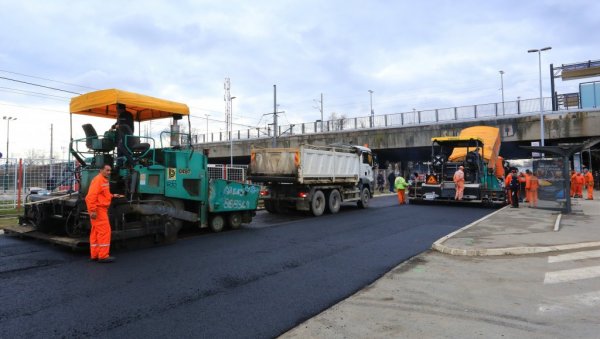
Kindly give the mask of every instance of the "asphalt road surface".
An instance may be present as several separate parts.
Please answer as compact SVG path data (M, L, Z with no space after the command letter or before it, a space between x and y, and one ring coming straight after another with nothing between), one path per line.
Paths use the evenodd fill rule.
M127 337L131 338L174 337L264 338L277 336L366 286L400 263L429 248L433 241L491 212L487 209L461 206L398 206L394 196L385 196L371 200L371 207L365 210L352 206L343 207L339 214L314 218L296 214L272 215L261 211L252 223L239 230L216 234L204 233L185 237L173 245L111 251L119 259L114 264L99 264L88 261L86 252L75 252L37 241L0 236L0 338L33 337Z

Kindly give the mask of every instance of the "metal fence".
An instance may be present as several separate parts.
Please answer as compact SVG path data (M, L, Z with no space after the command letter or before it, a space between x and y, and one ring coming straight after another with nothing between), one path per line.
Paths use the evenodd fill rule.
M248 166L244 165L237 165L229 166L231 165L226 165L208 164L209 179L224 179L233 181L244 182L246 181L246 174Z
M75 181L74 164L67 161L52 159L7 159L6 163L0 165L0 177L2 181L0 193L0 209L13 209L17 207L26 195L33 191L48 191L67 190L74 189Z
M299 135L339 131L406 126L466 120L482 119L514 115L540 113L540 98L484 104L426 110L415 110L408 112L350 118L285 125L277 126L277 136ZM233 133L221 132L193 135L192 143L223 142L232 140L242 140L274 137L274 131L271 125L267 127L233 131ZM552 111L552 98L547 97L542 100L544 111ZM570 107L562 105L559 109L566 110Z

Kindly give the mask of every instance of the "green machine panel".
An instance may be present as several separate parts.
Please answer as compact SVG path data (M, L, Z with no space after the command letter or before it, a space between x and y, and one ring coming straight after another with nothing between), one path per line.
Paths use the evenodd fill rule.
M206 193L208 189L206 166L206 158L203 154L189 150L170 150L164 152L166 168L164 169L165 179L165 196L189 200L202 201L207 201Z
M256 185L245 184L237 182L220 179L214 179L210 181L209 190L209 212L225 212L247 210L256 210L259 198L260 186Z
M145 194L154 194L163 195L165 190L165 167L158 165L152 165L154 166L146 167L140 166L135 169L139 174L139 192Z

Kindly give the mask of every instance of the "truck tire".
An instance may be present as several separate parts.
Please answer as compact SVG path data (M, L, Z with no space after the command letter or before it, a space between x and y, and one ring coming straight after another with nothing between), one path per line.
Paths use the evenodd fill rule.
M270 213L274 214L278 212L276 210L275 208L275 204L274 202L269 200L265 200L264 202L264 206L266 210Z
M227 220L229 227L234 230L240 228L242 224L242 217L241 213L237 212L233 212L228 215Z
M329 194L327 200L327 209L329 213L334 214L338 213L340 209L341 203L341 196L338 190L334 189L329 192Z
M360 195L360 199L357 204L359 208L367 208L369 204L370 196L370 192L368 187L363 187L361 190Z
M210 217L209 226L212 231L216 233L220 232L224 229L225 223L223 216L219 214L215 214Z
M310 205L310 209L311 213L315 216L319 216L322 215L325 209L326 205L326 201L325 196L323 192L319 190L318 190L316 191L315 191L311 199Z

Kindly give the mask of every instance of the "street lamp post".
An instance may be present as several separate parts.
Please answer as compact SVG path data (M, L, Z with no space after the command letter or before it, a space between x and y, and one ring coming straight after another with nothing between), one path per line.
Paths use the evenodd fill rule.
M230 113L231 115L229 121L230 119L230 134L231 132L230 139L230 165L232 168L233 164L233 100L237 98L234 96L232 97L231 98L231 108Z
M6 154L5 173L5 177L4 175L5 180L4 187L5 192L8 187L8 174L9 144L9 131L10 121L13 120L13 121L18 119L10 116L3 116L3 120L7 120L7 131L6 136L7 140L6 147Z
M211 115L207 114L204 114L206 119L206 126L205 143L209 142L208 141L209 125L209 118L207 118Z
M543 146L545 145L544 138L545 140L544 133L544 109L543 104L542 81L541 58L541 52L549 50L553 47L543 47L545 48L537 49L532 49L528 50L528 53L538 53L539 61L539 80L540 102L540 136L541 140L540 141L540 145Z
M501 78L501 87L502 105L502 115L505 115L505 101L504 94L503 77L504 71L502 70L499 71Z
M370 95L370 105L371 123L371 127L375 126L374 125L374 114L372 102L372 94L375 92L371 90L368 90L368 91Z

